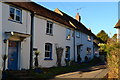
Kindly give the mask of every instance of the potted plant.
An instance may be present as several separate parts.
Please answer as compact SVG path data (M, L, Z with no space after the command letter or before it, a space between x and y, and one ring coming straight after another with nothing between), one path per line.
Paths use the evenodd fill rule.
M57 46L56 45L56 50L57 60L57 64L60 68L61 66L61 61L64 48Z
M38 51L35 51L34 55L35 53L35 59L34 57L35 63L34 64L35 68L35 72L36 72L40 73L41 71L38 67L39 63L38 62L38 56L40 53L41 52L37 50Z
M3 61L3 65L2 78L4 80L6 80L7 74L5 70L6 64L6 60L8 56L5 54L3 55L2 56Z

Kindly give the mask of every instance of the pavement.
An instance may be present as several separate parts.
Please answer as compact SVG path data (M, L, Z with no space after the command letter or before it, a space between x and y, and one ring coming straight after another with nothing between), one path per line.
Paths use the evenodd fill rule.
M105 64L99 64L88 68L82 69L79 70L79 71L67 73L65 74L58 75L52 80L57 79L63 79L67 78L66 79L68 78L71 79L69 78L74 79L72 78L76 79L78 79L82 78L80 79L84 78L82 79L87 78L102 78L107 74L108 70Z

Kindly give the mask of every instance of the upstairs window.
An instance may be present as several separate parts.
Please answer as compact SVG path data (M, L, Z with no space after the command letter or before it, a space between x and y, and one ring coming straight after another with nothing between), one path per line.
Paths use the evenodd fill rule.
M69 40L70 40L71 36L70 37L71 30L67 28L66 31L66 39Z
M9 19L17 22L21 22L22 20L22 11L20 9L13 7L10 6L10 15Z
M53 35L53 23L49 21L47 21L46 34L51 35Z
M48 59L46 60L51 59L52 59L52 44L50 43L45 43L45 59Z
M76 37L79 38L80 38L80 32L77 31L76 33Z
M88 35L88 41L91 41L91 36Z

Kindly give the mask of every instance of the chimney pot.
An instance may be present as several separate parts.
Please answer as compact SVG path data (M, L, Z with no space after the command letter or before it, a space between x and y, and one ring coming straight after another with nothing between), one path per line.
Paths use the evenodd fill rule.
M80 22L81 18L78 12L75 17L78 22Z

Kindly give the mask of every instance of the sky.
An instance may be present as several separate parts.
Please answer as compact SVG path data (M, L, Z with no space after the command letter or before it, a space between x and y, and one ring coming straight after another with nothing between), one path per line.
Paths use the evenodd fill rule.
M81 23L83 23L86 27L91 29L94 34L96 34L100 32L102 30L104 30L110 37L114 34L116 33L116 29L114 27L118 20L118 2L36 2L39 4L53 11L54 11L55 8L61 9L60 10L74 18L75 18L76 13L79 13L81 17Z

